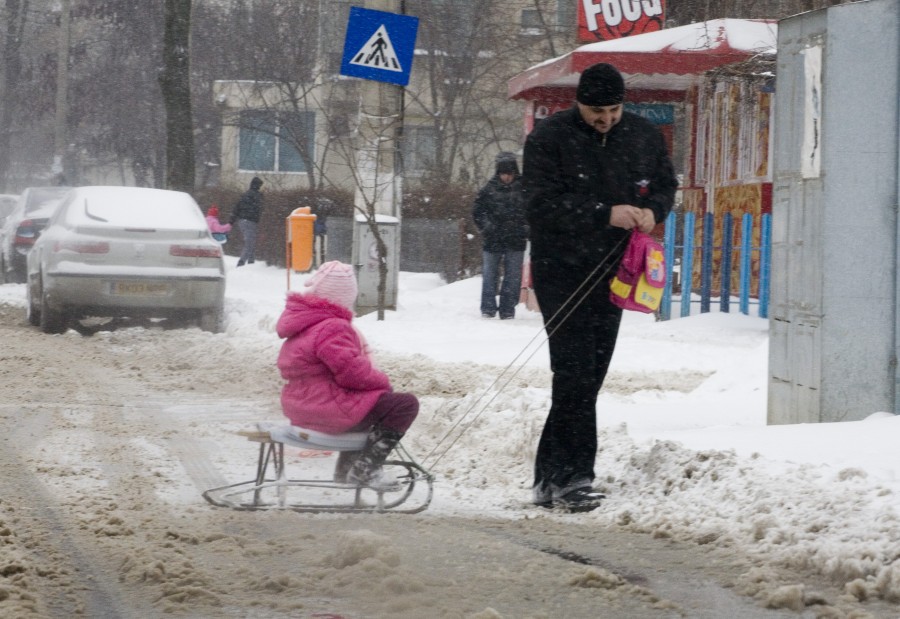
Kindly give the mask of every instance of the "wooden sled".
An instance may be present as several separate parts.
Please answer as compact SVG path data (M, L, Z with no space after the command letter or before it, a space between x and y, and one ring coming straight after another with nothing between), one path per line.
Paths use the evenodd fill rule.
M359 451L364 447L367 434L361 432L332 435L283 424L259 422L256 430L239 432L253 442L259 443L256 479L204 491L203 497L213 505L241 510L264 510L283 509L301 512L379 512L416 513L425 510L431 502L433 490L433 476L415 462L402 446L398 445L394 452L400 459L388 460L383 465L385 472L398 480L399 486L397 490L381 491L350 483L336 482L331 479L289 479L287 475L284 450L285 445L308 451Z

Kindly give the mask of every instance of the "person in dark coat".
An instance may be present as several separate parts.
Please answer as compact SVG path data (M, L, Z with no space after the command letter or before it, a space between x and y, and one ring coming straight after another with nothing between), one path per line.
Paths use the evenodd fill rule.
M524 201L518 165L514 153L502 152L496 158L495 174L478 193L473 206L473 219L483 238L483 279L480 309L483 317L492 318L499 312L500 319L511 319L515 317L515 308L519 300L522 275L523 256L527 241L528 227L525 216ZM503 277L497 305L497 286L501 265L503 270Z
M236 223L241 232L243 239L243 247L237 266L255 263L255 250L258 232L258 226L263 206L263 196L260 190L263 182L259 177L255 177L251 180L249 188L240 198L233 210L230 219L232 226Z
M531 259L534 288L549 338L550 360L553 374L551 406L536 453L533 501L538 505L573 511L588 511L597 507L604 496L592 488L597 445L596 402L615 348L622 311L609 301L609 285L633 228L648 232L665 219L673 204L677 181L662 133L648 121L624 110L625 86L620 72L610 64L600 63L585 69L576 88L576 105L542 120L527 137L524 149L523 181L531 236Z
M327 250L327 219L331 212L334 204L331 199L324 197L317 197L313 211L316 216L314 223L314 258L317 264L321 264L325 262L325 257Z

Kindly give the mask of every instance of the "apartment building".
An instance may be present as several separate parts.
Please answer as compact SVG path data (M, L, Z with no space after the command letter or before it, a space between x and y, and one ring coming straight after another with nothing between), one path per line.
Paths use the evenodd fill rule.
M570 50L576 39L576 4L570 0L488 0L482 3L465 0L433 0L427 3L396 2L397 8L420 19L409 83L405 88L397 87L382 109L397 118L383 138L397 140L398 165L408 186L438 181L480 184L490 173L494 155L501 150L519 151L524 134L524 104L507 99L507 81L514 75L549 56ZM339 74L350 6L362 3L339 0L321 3L315 34L318 38L317 57L307 80L221 80L214 83L212 96L222 115L221 160L221 185L227 188L242 189L253 176L263 176L270 187L284 189L339 187L354 188L361 122L361 80Z

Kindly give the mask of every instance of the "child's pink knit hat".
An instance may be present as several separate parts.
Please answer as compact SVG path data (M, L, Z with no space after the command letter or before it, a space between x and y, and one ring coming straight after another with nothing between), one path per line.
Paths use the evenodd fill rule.
M352 310L358 294L358 288L355 273L352 266L338 261L330 261L322 264L313 276L306 281L304 285L310 289L306 293L315 295Z

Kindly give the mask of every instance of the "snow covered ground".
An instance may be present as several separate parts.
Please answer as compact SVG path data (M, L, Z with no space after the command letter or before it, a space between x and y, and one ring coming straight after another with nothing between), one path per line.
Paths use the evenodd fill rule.
M613 364L598 404L600 450L596 462L597 483L610 497L598 511L564 518L600 526L613 525L662 537L733 548L765 564L816 571L843 584L846 596L900 602L900 457L900 418L875 410L864 421L798 426L766 426L767 320L735 314L706 314L656 323L650 315L626 314ZM420 394L423 410L404 443L438 477L429 513L527 518L542 512L529 504L532 459L549 402L550 375L540 316L519 307L516 321L483 320L478 310L480 278L445 285L436 274L400 273L398 309L379 322L373 314L357 319L381 366L394 380L396 388ZM286 283L285 271L259 263L228 271L226 333L214 336L191 328L179 334L180 355L189 363L193 351L209 351L210 340L221 339L242 352L242 359L223 360L223 373L241 367L271 378L261 382L259 392L245 394L272 402L270 419L278 419L276 354L280 343L273 328L283 306ZM216 465L230 482L247 478L247 452L223 452ZM801 609L804 604L802 587L769 590L782 607ZM763 591L774 577L763 566L747 576L742 593ZM24 285L0 285L1 303L24 305ZM190 491L167 495L169 501L197 501ZM240 428L224 425L206 431L224 434ZM292 288L301 289L304 275L292 275Z

